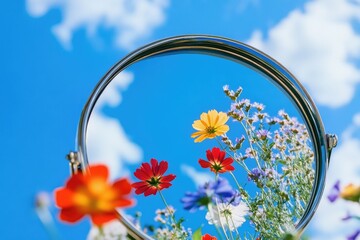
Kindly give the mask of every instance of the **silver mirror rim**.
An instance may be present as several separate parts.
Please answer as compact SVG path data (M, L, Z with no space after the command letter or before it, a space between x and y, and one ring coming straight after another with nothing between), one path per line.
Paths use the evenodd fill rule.
M78 126L76 146L77 158L84 172L89 165L87 156L86 139L87 126L92 112L98 99L107 86L114 78L118 74L134 63L146 58L167 54L181 53L188 52L213 55L241 62L268 76L272 82L285 92L298 109L305 120L312 140L314 145L316 168L315 181L311 198L303 216L297 224L296 229L301 234L313 216L320 202L324 188L327 166L329 161L330 151L333 146L329 146L329 142L323 126L322 120L314 103L305 89L300 83L286 68L266 54L246 44L233 40L221 37L205 35L184 35L163 39L149 44L129 54L113 66L98 83L87 101L82 112ZM121 213L119 212L121 222L127 227L130 234L136 239L152 239L147 235L138 231L134 225L125 218L121 218Z

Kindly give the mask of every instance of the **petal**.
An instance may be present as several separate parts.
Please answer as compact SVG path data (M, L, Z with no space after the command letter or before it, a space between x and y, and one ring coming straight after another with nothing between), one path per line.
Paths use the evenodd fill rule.
M130 193L132 188L130 183L128 179L127 178L123 178L114 182L112 186L115 190L117 194L122 195L126 195Z
M229 132L229 126L227 125L223 125L216 128L216 133L217 135L221 135L227 132L228 130Z
M84 215L84 214L79 211L78 210L76 207L72 207L70 208L64 208L60 210L60 212L59 219L66 222L73 223L77 222L78 221L85 216Z
M113 203L114 207L118 207L116 208L120 207L122 208L126 207L130 207L134 205L134 201L132 199L120 198L116 200Z
M220 163L224 166L231 165L232 164L234 160L231 158L227 158Z
M74 206L73 198L73 194L74 194L70 189L66 188L59 188L54 191L56 205L60 208L67 208L73 206Z
M220 150L220 149L216 147L215 146L212 150L213 159L215 160L219 160L219 156L221 151Z
M84 176L82 173L77 173L73 175L68 179L68 180L65 186L69 189L75 191L80 187L84 186L85 185L85 181Z
M228 120L229 118L226 113L222 112L219 112L218 117L219 117L215 127L216 127L216 128L221 126L225 124Z
M177 176L173 174L169 174L169 175L164 176L161 178L161 182L169 182L175 179L176 177Z
M90 165L89 168L89 173L91 176L91 178L95 177L100 178L106 180L108 179L109 175L109 171L107 166L102 164L97 164L99 165Z
M194 143L201 142L207 138L208 138L208 135L207 134L203 134L201 135L193 141L196 142Z
M93 224L99 226L101 226L106 223L114 219L117 219L118 215L115 210L114 212L100 213L95 213L90 215Z
M170 188L168 187L172 186L172 184L168 182L163 182L165 183L161 183L160 182L159 187L160 190L166 188Z
M236 169L231 165L226 165L228 166L224 166L223 170L225 171L223 172L229 171L233 171Z
M166 161L161 161L159 165L159 170L157 174L158 175L162 176L167 170L168 168L168 162Z
M207 150L206 152L206 156L209 161L213 161L214 159L214 158L213 154L211 150Z
M192 127L197 130L202 131L206 129L207 127L207 125L203 122L201 120L197 120L193 122Z
M217 121L218 121L218 112L215 110L211 110L209 111L208 112L208 120L210 124L210 126L214 127L215 126Z
M194 138L200 135L205 134L207 133L204 131L197 131L199 132L195 132L191 134L191 137Z
M143 193L149 189L151 187L147 185L144 185L140 187L135 190L135 194L139 195Z
M147 180L151 178L152 174L151 169L150 172L146 172L143 167L141 167L135 170L137 171L134 172L134 176L135 176L140 180L146 181Z
M150 185L146 182L136 182L130 185L134 188L140 188L144 186L148 186L147 187Z
M201 167L204 168L209 168L211 166L210 162L206 161L202 159L198 159L200 160L198 161Z
M159 174L157 174L159 170L159 165L157 160L153 158L149 161L151 162L152 170L152 176L156 176Z
M226 152L225 154L225 151L221 151L220 149L218 156L218 160L221 162L224 160L225 156Z
M158 190L156 187L150 187L144 192L144 196L152 195L156 195L156 194Z
M203 125L207 127L210 126L210 122L208 116L208 114L206 113L202 113L200 116L200 120L202 121Z
M147 178L151 178L153 176L152 169L149 163L146 162L141 164L143 165L139 168L149 177Z

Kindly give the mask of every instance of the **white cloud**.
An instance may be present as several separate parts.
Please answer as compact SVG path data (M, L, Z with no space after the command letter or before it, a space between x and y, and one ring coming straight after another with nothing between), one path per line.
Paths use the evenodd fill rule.
M360 81L360 71L352 61L360 59L360 34L354 30L353 22L360 23L360 2L345 0L318 0L306 3L303 11L298 9L294 10L284 19L268 31L266 35L259 31L254 32L248 43L264 51L277 59L293 72L298 78L308 89L318 103L332 107L339 107L348 103L352 100L355 91L355 87Z
M140 147L131 141L125 132L119 120L110 117L103 114L101 111L104 106L110 106L115 107L121 103L121 93L119 92L126 90L133 79L132 73L122 72L110 83L101 96L97 103L91 115L88 126L87 139L87 147L89 162L92 163L100 162L108 165L109 166L112 178L122 176L128 174L128 171L125 165L128 164L132 164L140 162L142 158L142 151Z
M181 167L182 172L186 174L189 178L191 178L195 185L198 186L205 184L207 182L212 181L213 177L214 176L208 173L198 171L194 168L188 165L183 164Z
M71 45L72 37L75 31L82 28L86 28L88 35L94 35L99 27L102 27L114 30L116 36L115 39L116 45L122 48L130 49L134 47L140 39L148 37L158 27L164 23L165 19L165 10L169 4L169 0L138 0L134 1L130 0L43 0L27 0L27 10L30 15L34 17L40 17L44 15L52 8L59 8L62 13L62 20L59 24L54 26L52 30L55 35L65 48L70 49Z
M345 217L348 212L360 215L360 210L359 205L344 201L340 199L334 203L330 203L327 199L327 195L335 182L340 179L341 185L344 186L350 183L360 183L360 139L353 137L352 133L360 128L358 122L359 114L354 116L353 123L342 135L341 144L335 148L332 155L327 178L327 183L322 201L316 214L310 225L310 230L316 235L311 239L318 239L337 240L344 239L358 228L358 221L342 221L341 218Z

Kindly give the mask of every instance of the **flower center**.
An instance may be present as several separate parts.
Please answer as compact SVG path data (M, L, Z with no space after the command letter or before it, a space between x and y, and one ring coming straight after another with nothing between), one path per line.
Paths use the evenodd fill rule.
M230 210L228 209L224 209L222 212L222 214L226 217L233 215L232 214Z
M218 171L222 170L222 166L219 164L216 163L212 165L212 167L215 172L220 172Z
M217 131L216 130L214 127L210 126L209 127L208 126L206 130L208 134L213 134Z
M160 182L161 177L159 176L157 177L153 177L149 180L145 181L148 183L149 183L149 185L156 187L157 187Z

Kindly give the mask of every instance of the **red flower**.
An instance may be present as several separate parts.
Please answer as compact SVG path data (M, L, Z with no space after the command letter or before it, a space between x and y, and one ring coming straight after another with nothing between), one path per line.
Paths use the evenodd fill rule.
M175 179L176 176L174 174L170 174L166 176L163 176L166 171L167 171L168 167L168 163L165 161L161 161L160 163L155 159L151 159L150 163L142 163L141 167L137 169L134 173L135 177L142 181L131 184L135 189L136 187L135 193L139 195L144 193L144 196L152 195L156 195L157 191L159 191L165 188L168 188L173 185L170 182Z
M201 240L217 240L217 238L208 234L206 234L202 236Z
M233 159L229 157L230 158L225 158L226 153L215 146L211 151L209 150L206 151L206 154L208 161L201 159L199 159L199 164L200 164L202 168L210 168L211 171L217 174L218 173L223 173L228 171L232 171L235 169L234 168L231 164L233 163Z
M55 200L58 207L61 208L59 218L63 221L71 223L75 223L81 219L86 215L89 215L94 224L100 226L107 222L117 218L118 214L117 213L116 208L121 207L128 207L133 205L133 200L128 198L131 191L131 184L126 178L120 179L111 184L108 183L108 178L109 174L108 169L105 165L94 165L89 167L88 172L84 174L82 173L78 173L71 176L66 183L65 187L56 189L55 192Z

